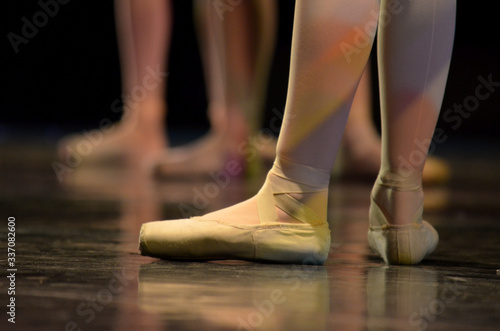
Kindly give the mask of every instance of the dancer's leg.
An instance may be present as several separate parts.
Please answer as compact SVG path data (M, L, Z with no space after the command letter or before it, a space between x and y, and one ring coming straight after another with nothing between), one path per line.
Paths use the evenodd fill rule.
M322 0L312 3L301 1L297 2L292 50L292 58L287 99L284 120L278 143L275 167L271 170L268 180L278 181L283 180L298 183L308 183L312 186L307 189L310 193L298 192L295 197L306 204L310 203L322 220L326 220L326 210L327 190L331 171L355 90L367 60L372 44L367 44L348 66L340 44L350 42L352 28L363 24L370 19L370 11L379 9L375 0L361 5L362 0L349 4L343 0L338 0L331 3ZM345 15L353 5L366 10L366 15ZM289 215L283 214L278 209L278 221L295 221ZM228 220L234 218L233 207L225 213L217 212L218 216L224 215ZM246 220L255 224L259 223L259 217L255 216ZM281 185L275 184L276 189Z
M373 176L374 179L380 167L380 162L381 144L380 137L373 122L372 114L373 106L371 76L371 66L367 66L356 91L349 117L346 125L342 142L342 156L340 160L342 162L339 166L341 176L363 178Z
M267 86L266 82L274 49L276 29L276 0L244 0L230 12L226 13L223 20L219 20L219 24L222 24L223 32L222 39L216 42L224 47L218 47L222 52L219 57L223 60L223 72L225 80L225 96L227 111L243 113L248 124L251 134L255 134L260 129L265 93Z
M208 97L208 116L212 127L206 136L191 144L170 150L159 162L157 169L158 174L165 175L199 174L203 175L222 169L229 159L234 159L244 165L245 156L239 151L250 135L255 134L260 127L268 73L273 52L275 29L275 0L244 0L233 6L221 7L210 1L198 0L195 4L195 15L202 53Z
M371 78L373 68L368 66L358 86L346 126L342 143L342 157L338 160L342 162L338 165L338 174L344 177L373 180L377 175L380 168L381 160L381 140L373 121L372 114L373 105ZM424 183L440 183L446 181L449 177L450 169L445 161L436 157L430 157L425 164L422 179Z
M115 2L118 40L122 72L123 91L126 98L124 102L124 114L119 130L122 137L117 142L123 144L122 148L136 148L136 150L145 152L149 156L156 154L166 147L165 129L164 122L166 114L165 89L166 81L166 66L168 62L168 48L169 50L172 20L170 0L148 0L144 1L128 0L119 0Z
M366 35L367 42L362 45L356 42L356 27L365 27L378 14L378 1L354 0L319 0L315 1L299 0L296 4L289 88L283 126L278 142L277 157L262 189L255 197L239 204L204 216L199 219L148 223L143 226L141 233L141 248L143 254L174 258L227 256L272 259L296 262L299 256L313 246L321 250L319 262L324 260L328 252L327 196L330 174L355 90L366 64L374 35ZM348 60L342 49L357 47L355 53ZM203 243L211 243L219 249L211 252ZM259 256L262 242L265 247L266 254ZM231 254L227 252L229 248L239 248ZM238 244L242 237L248 238Z
M214 7L213 3L202 0L196 0L194 3L194 15L203 64L205 83L207 92L208 110L208 115L210 122L212 131L224 131L227 124L225 93L225 87L223 70L224 60L220 56L218 48L223 47L216 37L223 34L222 25L219 21L221 19Z
M115 5L115 10L122 80L123 103L124 113L120 122L107 130L99 143L94 143L93 150L84 161L94 160L99 161L112 157L132 156L127 160L143 160L158 153L166 147L166 142L164 122L166 109L165 100L166 68L171 26L171 13L170 0L116 0ZM87 139L84 135L77 135L64 139L60 144L60 155L65 158L67 153L75 150L79 143Z
M392 15L390 23L379 25L379 55L380 86L382 117L382 163L378 178L374 186L371 216L372 225L382 220L381 214L390 224L403 225L413 222L420 223L423 202L422 173L442 102L448 73L454 36L456 0L429 0L417 1L406 0L401 2L401 13ZM414 263L418 260L415 256L416 247L409 243L413 256L409 256L407 261L398 261L404 263ZM389 1L383 0L381 6L386 6Z
M129 0L115 0L118 42L121 62L123 91L127 98L124 105L127 112L124 117L124 121L137 122L137 129L144 132L161 125L160 131L164 131L163 122L165 115L165 91L166 79L163 75L165 74L168 61L168 52L170 40L172 17L170 0L147 0L143 1ZM152 77L154 73L158 73L160 77Z
M382 119L382 162L378 181L395 188L391 191L395 200L389 199L391 203L387 211L393 223L402 224L407 223L413 218L423 199L421 188L422 173L443 99L452 51L455 22L455 0L428 0L416 2L402 0L402 12L394 16L389 24L381 25L379 38L380 84ZM376 188L386 192L385 187L377 184ZM407 192L399 191L414 188L420 189Z

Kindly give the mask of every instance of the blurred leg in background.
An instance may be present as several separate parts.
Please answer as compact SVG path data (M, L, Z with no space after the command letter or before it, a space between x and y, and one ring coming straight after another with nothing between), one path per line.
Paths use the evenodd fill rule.
M172 22L172 12L170 0L146 0L142 1L128 0L116 0L115 5L118 42L122 77L123 104L124 112L121 120L111 128L107 129L102 139L82 161L92 163L118 159L121 165L130 161L143 163L164 150L167 145L165 130L166 103L165 96L166 77ZM81 135L74 135L62 140L59 146L59 154L63 158L77 150L79 143L88 138Z
M256 136L261 127L269 73L274 50L276 34L276 2L272 0L244 0L235 5L227 8L218 8L212 1L198 0L195 4L195 15L202 53L208 99L208 116L212 127L206 136L187 146L170 149L158 162L156 171L160 176L187 175L206 175L212 171L223 169L228 160L237 160L243 167L257 159L249 158L245 150L250 147L251 137Z

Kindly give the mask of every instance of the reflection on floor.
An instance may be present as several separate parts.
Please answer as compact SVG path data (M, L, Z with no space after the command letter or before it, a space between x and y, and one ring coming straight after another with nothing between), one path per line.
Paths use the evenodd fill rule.
M370 183L336 182L331 191L329 220L332 228L332 249L325 266L260 264L237 261L199 263L168 262L137 255L138 230L142 222L204 213L242 200L255 192L264 178L245 180L233 178L224 188L210 186L210 180L179 179L159 182L135 172L114 169L70 168L60 183L52 167L55 156L53 149L31 143L27 145L7 144L0 147L0 206L4 224L0 229L0 242L6 243L8 216L16 218L16 279L15 283L16 321L15 328L8 320L6 304L11 296L7 292L10 280L3 276L0 280L2 309L0 330L422 330L496 330L500 322L500 196L497 188L500 184L499 161L486 153L484 158L465 158L459 153L448 158L455 170L453 181L445 187L428 187L426 193L426 218L440 233L440 243L436 251L418 267L385 266L369 249L366 242L368 202ZM7 262L6 245L2 245L1 263L5 273Z

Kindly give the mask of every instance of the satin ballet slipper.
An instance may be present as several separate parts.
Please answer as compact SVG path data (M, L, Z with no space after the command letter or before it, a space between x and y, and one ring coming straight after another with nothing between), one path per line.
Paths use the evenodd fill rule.
M414 218L409 224L401 225L390 224L376 201L372 198L369 215L369 219L370 225L368 233L368 239L370 247L389 264L400 264L411 265L420 263L424 257L431 253L436 247L439 239L437 231L428 223L422 220L423 206L419 209Z
M263 187L256 196L260 221L258 225L234 224L205 216L179 220L151 222L143 224L140 233L140 254L160 258L178 260L198 260L237 259L285 263L323 264L328 255L330 244L330 230L327 222L314 211L291 196L287 193L308 193L302 184L299 191L296 183L288 183L278 180L278 185L275 178L270 179L270 174ZM296 223L288 223L278 222L276 207L295 219Z

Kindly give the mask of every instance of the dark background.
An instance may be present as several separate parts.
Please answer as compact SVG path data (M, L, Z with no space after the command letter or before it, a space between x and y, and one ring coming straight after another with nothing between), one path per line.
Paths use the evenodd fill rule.
M17 1L4 4L1 22L2 86L0 94L0 142L10 138L35 137L39 139L55 140L65 134L97 127L102 118L118 120L121 115L111 111L111 105L121 94L119 64L114 21L113 0L93 1L73 0L59 7L59 11L27 44L19 45L19 53L15 53L7 37L8 32L21 33L23 16L32 21L33 15L42 9L37 1ZM456 103L460 104L468 95L474 95L478 76L486 77L491 73L494 81L500 81L500 69L499 16L495 2L459 0L455 46L443 110L450 108ZM169 68L167 101L169 105L168 126L171 135L192 132L201 133L209 128L206 116L206 100L202 67L193 24L192 5L191 0L174 0L174 25ZM283 109L286 95L294 0L281 0L279 32L265 112L269 117L273 108ZM479 108L456 129L442 120L437 125L446 132L451 141L478 137L494 141L498 140L500 93L500 88L486 100L481 101ZM378 122L378 113L373 116Z

